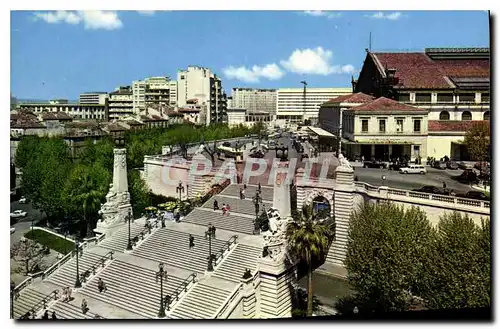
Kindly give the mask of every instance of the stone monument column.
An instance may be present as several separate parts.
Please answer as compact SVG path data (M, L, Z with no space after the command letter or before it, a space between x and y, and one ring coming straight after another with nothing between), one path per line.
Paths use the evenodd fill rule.
M130 194L128 191L127 166L126 161L126 150L121 142L121 147L114 148L114 158L113 181L110 185L110 189L106 197L106 203L102 205L99 213L102 217L100 221L98 221L96 229L94 231L98 233L108 233L118 226L124 223L129 213L132 214L132 207L130 203ZM118 140L117 138L117 144L119 144Z

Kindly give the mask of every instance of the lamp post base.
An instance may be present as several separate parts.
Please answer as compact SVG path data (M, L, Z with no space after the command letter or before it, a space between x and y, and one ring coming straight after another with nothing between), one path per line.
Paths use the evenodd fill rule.
M132 250L133 249L132 246L131 242L129 239L126 250Z
M207 271L211 272L214 271L213 265L211 259L208 264Z
M164 307L162 306L161 306L158 314L158 318L164 318L166 316Z
M81 282L79 278L78 278L75 283L75 286L73 287L77 288L81 288L82 284L81 286Z

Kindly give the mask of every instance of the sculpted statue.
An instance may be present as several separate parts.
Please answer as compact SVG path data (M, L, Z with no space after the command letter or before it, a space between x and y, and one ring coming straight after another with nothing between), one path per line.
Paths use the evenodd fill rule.
M352 169L352 167L348 160L344 157L342 153L339 153L338 159L341 167L345 167L351 169Z

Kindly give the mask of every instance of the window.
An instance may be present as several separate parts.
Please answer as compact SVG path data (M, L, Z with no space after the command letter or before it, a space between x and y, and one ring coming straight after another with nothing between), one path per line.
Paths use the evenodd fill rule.
M448 111L443 111L440 113L439 120L450 120L450 115Z
M379 122L379 132L386 132L386 120L384 119L380 119Z
M420 132L421 130L421 120L419 119L415 119L414 122L414 132Z
M462 121L468 121L472 120L472 116L471 112L467 111L464 111L462 114Z
M490 99L489 93L484 93L482 94L481 95L481 102L485 103L489 103Z
M404 119L396 119L396 131L400 133L403 132L403 127Z
M469 93L465 94L460 94L459 97L459 101L461 102L465 102L470 103L475 101L475 94L473 93Z
M485 120L489 121L490 119L490 111L486 111L483 115L483 120Z
M368 119L363 119L362 122L362 132L368 132Z
M417 93L415 97L416 102L426 102L430 103L431 101L431 94L429 93Z
M399 102L409 102L410 100L410 95L408 94L400 94L398 98L399 100Z

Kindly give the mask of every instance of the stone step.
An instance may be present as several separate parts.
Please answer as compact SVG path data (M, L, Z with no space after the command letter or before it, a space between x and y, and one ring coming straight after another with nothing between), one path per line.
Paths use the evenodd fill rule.
M184 222L186 222L206 226L210 223L218 229L222 229L230 231L242 233L250 235L253 234L254 225L252 219L236 215L232 213L228 216L222 216L221 212L217 212L195 209L184 218Z
M100 294L97 288L98 277L93 278L86 287L81 290L82 294L109 304L114 305L134 313L151 318L156 317L159 308L160 294L160 280L156 281L155 271L148 269L119 260L115 260L99 275L107 286L107 290ZM163 290L164 296L173 292L184 280L184 278L179 278L168 274L167 280L163 280Z
M218 195L226 195L235 196L239 197L239 194L240 188L243 188L243 184L231 184ZM270 203L273 199L273 192L274 194L273 188L262 186L261 191L261 196L264 201L270 201ZM247 186L245 194L248 199L250 199L254 196L258 186L248 185Z
M14 301L14 317L17 319L25 314L29 311L43 299L47 294L38 291L30 287L28 287L23 289L18 297Z
M123 225L125 227L121 228L110 237L106 237L99 245L101 247L118 252L124 252L128 244L128 225ZM136 223L131 223L131 237L132 239L136 236L145 228L144 226Z
M189 250L189 233L171 230L164 228L160 228L152 236L131 253L132 255L143 258L165 263L169 265L185 269L192 272L204 273L207 266L207 259L209 252L208 241L203 237L198 235L194 235L194 242L195 246ZM212 242L212 253L217 254L226 241L214 239Z
M214 200L217 200L219 208L222 209L223 203L224 204L229 204L232 212L250 215L255 216L255 208L254 204L252 200L253 194L252 196L248 195L243 200L239 199L239 192L237 193L238 199L234 198L230 198L219 194L210 198L202 207L205 208L213 209L213 204ZM272 202L264 201L266 208L270 207ZM218 213L222 216L222 210L219 210Z
M50 316L54 310L56 313L56 317L59 319L95 319L96 314L88 310L84 315L82 312L80 307L75 305L70 302L64 302L58 301L49 308L49 314Z
M217 310L219 309L232 292L200 283L198 283L193 288L180 302L175 308L170 315L171 318L176 319L208 319L215 318Z
M260 248L257 247L238 244L233 252L226 257L213 274L214 277L230 281L239 283L244 273L247 268L251 270L252 274L255 273L257 266L257 261L262 252Z
M73 287L76 281L76 257L74 257L66 263L52 274L48 277L47 281L61 287ZM84 251L83 255L79 259L79 269L80 273L84 273L86 270L90 270L93 265L99 265L96 268L96 276L98 271L102 269L102 265L99 261L103 256L89 252ZM108 260L106 263L110 261Z

